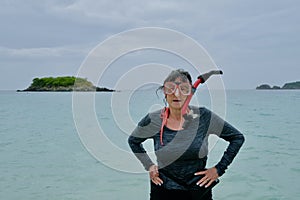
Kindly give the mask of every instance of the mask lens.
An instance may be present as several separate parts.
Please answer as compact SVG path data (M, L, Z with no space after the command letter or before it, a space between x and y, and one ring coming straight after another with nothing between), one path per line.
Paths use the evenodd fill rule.
M179 84L179 86L180 90L183 95L189 95L191 91L191 87L190 84L186 83L183 83Z
M176 88L176 84L172 82L166 82L164 85L164 91L166 94L170 94L174 93Z

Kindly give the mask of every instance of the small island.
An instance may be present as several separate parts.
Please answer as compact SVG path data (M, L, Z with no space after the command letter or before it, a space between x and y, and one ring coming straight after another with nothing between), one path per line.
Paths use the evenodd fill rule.
M271 86L267 84L263 84L255 88L258 90L289 90L300 89L300 81L296 81L298 82L285 83L283 87L278 86L274 86L272 88Z
M114 92L115 90L110 89L103 87L98 87L94 86L91 82L86 79L72 76L65 76L63 77L54 77L34 78L31 84L27 89L21 90L16 90L19 92L60 92L81 91L88 91L107 92Z

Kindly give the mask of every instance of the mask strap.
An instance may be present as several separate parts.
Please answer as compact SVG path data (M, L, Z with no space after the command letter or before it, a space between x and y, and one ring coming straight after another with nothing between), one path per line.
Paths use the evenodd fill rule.
M165 145L163 143L163 131L164 127L167 123L167 120L169 116L169 109L168 107L164 107L166 108L162 109L161 114L162 122L160 130L160 141L161 145Z

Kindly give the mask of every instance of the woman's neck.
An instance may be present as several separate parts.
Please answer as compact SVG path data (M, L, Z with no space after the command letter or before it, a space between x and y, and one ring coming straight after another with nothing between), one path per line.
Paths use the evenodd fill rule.
M167 127L174 130L181 130L182 128L183 122L184 124L184 119L181 113L181 110L180 109L176 110L178 109L171 109L169 115L169 117L167 121Z
M173 118L171 119L181 121L182 117L182 114L180 109L170 109L169 118Z

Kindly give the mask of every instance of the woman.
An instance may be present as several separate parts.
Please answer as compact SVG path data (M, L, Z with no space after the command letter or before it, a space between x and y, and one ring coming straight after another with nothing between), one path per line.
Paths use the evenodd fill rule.
M182 108L186 100L192 89L192 81L189 73L182 70L176 70L171 72L164 82L161 88L164 92L168 107L163 110L147 114L139 123L131 135L128 140L130 147L145 168L149 173L151 184L150 200L167 199L180 199L189 200L200 199L211 200L212 196L211 187L225 171L238 152L244 141L244 137L238 130L204 107L189 106L186 118L182 114ZM208 150L208 135L214 134L229 142L229 144L220 161L212 168L206 169L206 165ZM148 139L153 139L155 152L157 160L157 165L152 161L141 144Z

